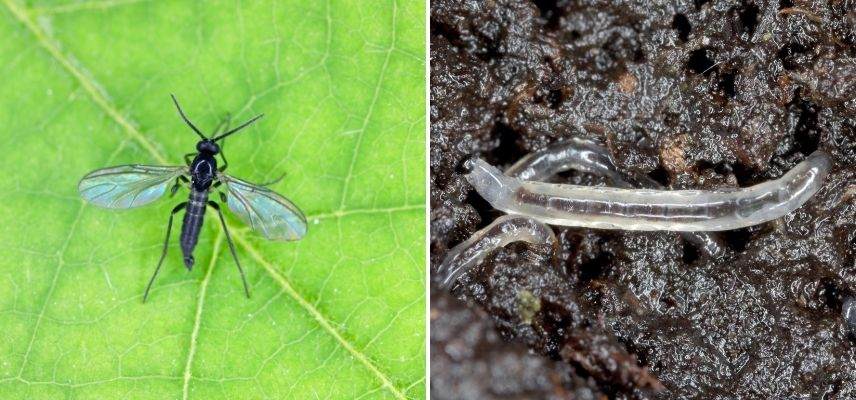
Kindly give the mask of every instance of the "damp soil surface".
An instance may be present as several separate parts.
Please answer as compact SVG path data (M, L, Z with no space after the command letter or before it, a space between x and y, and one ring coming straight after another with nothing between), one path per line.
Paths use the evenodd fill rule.
M713 235L727 251L713 257L672 232L652 233L553 227L560 249L516 243L494 252L449 290L438 290L434 276L431 306L431 398L607 398L630 399L712 398L856 398L856 332L849 330L844 315L855 321L856 267L856 10L849 1L754 1L618 2L491 0L431 1L431 64L431 267L434 272L450 249L499 216L463 179L458 166L468 155L477 155L504 169L524 155L576 135L602 142L624 174L646 175L671 189L704 189L744 187L779 177L818 148L829 153L835 164L822 189L802 208L774 222ZM557 182L591 185L608 185L601 177L572 172L558 175Z

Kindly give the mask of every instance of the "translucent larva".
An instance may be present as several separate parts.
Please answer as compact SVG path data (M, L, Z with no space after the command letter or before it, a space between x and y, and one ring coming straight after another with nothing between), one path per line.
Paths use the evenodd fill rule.
M463 165L468 172L465 177L481 196L494 207L507 213L531 217L548 224L606 229L664 231L718 231L735 229L755 225L781 217L800 207L818 191L832 164L830 157L823 151L816 151L780 178L745 188L707 191L697 190L661 190L594 187L527 181L505 175L496 168L477 158L467 160Z
M504 174L526 181L542 181L558 173L572 169L608 178L615 186L624 187L632 187L617 170L607 150L593 141L579 138L573 138L550 146L543 150L526 155L509 168L505 170Z
M849 297L844 300L842 308L842 316L846 327L850 333L852 335L856 336L856 297Z
M621 174L615 165L607 149L591 140L579 138L572 138L566 141L554 144L542 150L528 154L510 167L503 174L521 179L521 180L538 181L546 180L559 173L572 169L607 178L614 187L629 188L636 186L651 189L658 189L662 187L659 183L642 174L633 177L637 185L632 184ZM722 242L711 233L703 232L680 232L681 236L686 240L701 249L707 254L715 257L726 253Z
M505 215L498 218L486 227L476 232L472 236L449 251L438 270L442 286L449 287L462 275L479 263L492 252L513 242L522 241L538 245L548 244L552 246L554 251L558 247L558 243L551 229L544 224L534 219L516 215Z

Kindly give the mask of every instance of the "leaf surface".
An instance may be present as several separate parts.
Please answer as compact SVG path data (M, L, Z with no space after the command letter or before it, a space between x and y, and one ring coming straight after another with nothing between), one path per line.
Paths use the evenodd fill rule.
M0 398L56 399L211 398L424 398L425 369L424 14L423 2L185 1L121 0L63 2L3 0L0 10L0 130L0 163L5 177L0 183L0 277L4 289L0 293ZM245 299L241 282L214 213L208 212L192 272L184 270L177 242L180 218L176 218L169 254L146 305L141 303L142 293L159 257L170 209L188 195L186 190L144 208L124 211L105 210L84 203L77 194L77 181L91 170L121 163L180 165L184 154L193 151L197 137L179 120L168 95L174 92L195 124L208 133L224 120L237 124L261 112L265 118L225 142L230 174L255 183L287 175L271 188L292 200L308 215L309 233L301 242L269 242L247 229L235 216L226 214L253 296Z

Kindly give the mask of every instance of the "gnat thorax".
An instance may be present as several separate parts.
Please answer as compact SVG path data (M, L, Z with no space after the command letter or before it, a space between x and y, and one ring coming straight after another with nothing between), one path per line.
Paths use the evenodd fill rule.
M209 153L205 152L201 152L193 161L190 167L190 172L192 185L195 190L200 191L208 190L213 183L217 169L217 163L215 158Z

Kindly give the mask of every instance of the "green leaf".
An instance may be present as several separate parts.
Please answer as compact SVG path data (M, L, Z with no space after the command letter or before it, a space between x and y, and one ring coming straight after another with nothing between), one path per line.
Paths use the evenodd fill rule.
M104 0L69 2L3 0L0 10L0 163L4 179L0 183L0 331L0 398L53 399L206 398L424 398L425 344L424 9L424 2L200 1ZM230 175L260 183L288 173L273 189L294 201L308 215L309 235L300 242L269 242L245 228L235 216L226 214L253 296L244 298L240 278L214 214L209 212L196 253L197 266L189 273L180 260L177 222L166 261L146 305L141 303L142 293L160 255L169 212L188 192L143 208L124 211L104 210L84 203L75 191L78 180L92 169L127 163L179 165L198 139L179 119L168 96L174 92L193 121L206 132L228 117L237 124L262 111L266 118L226 141Z

